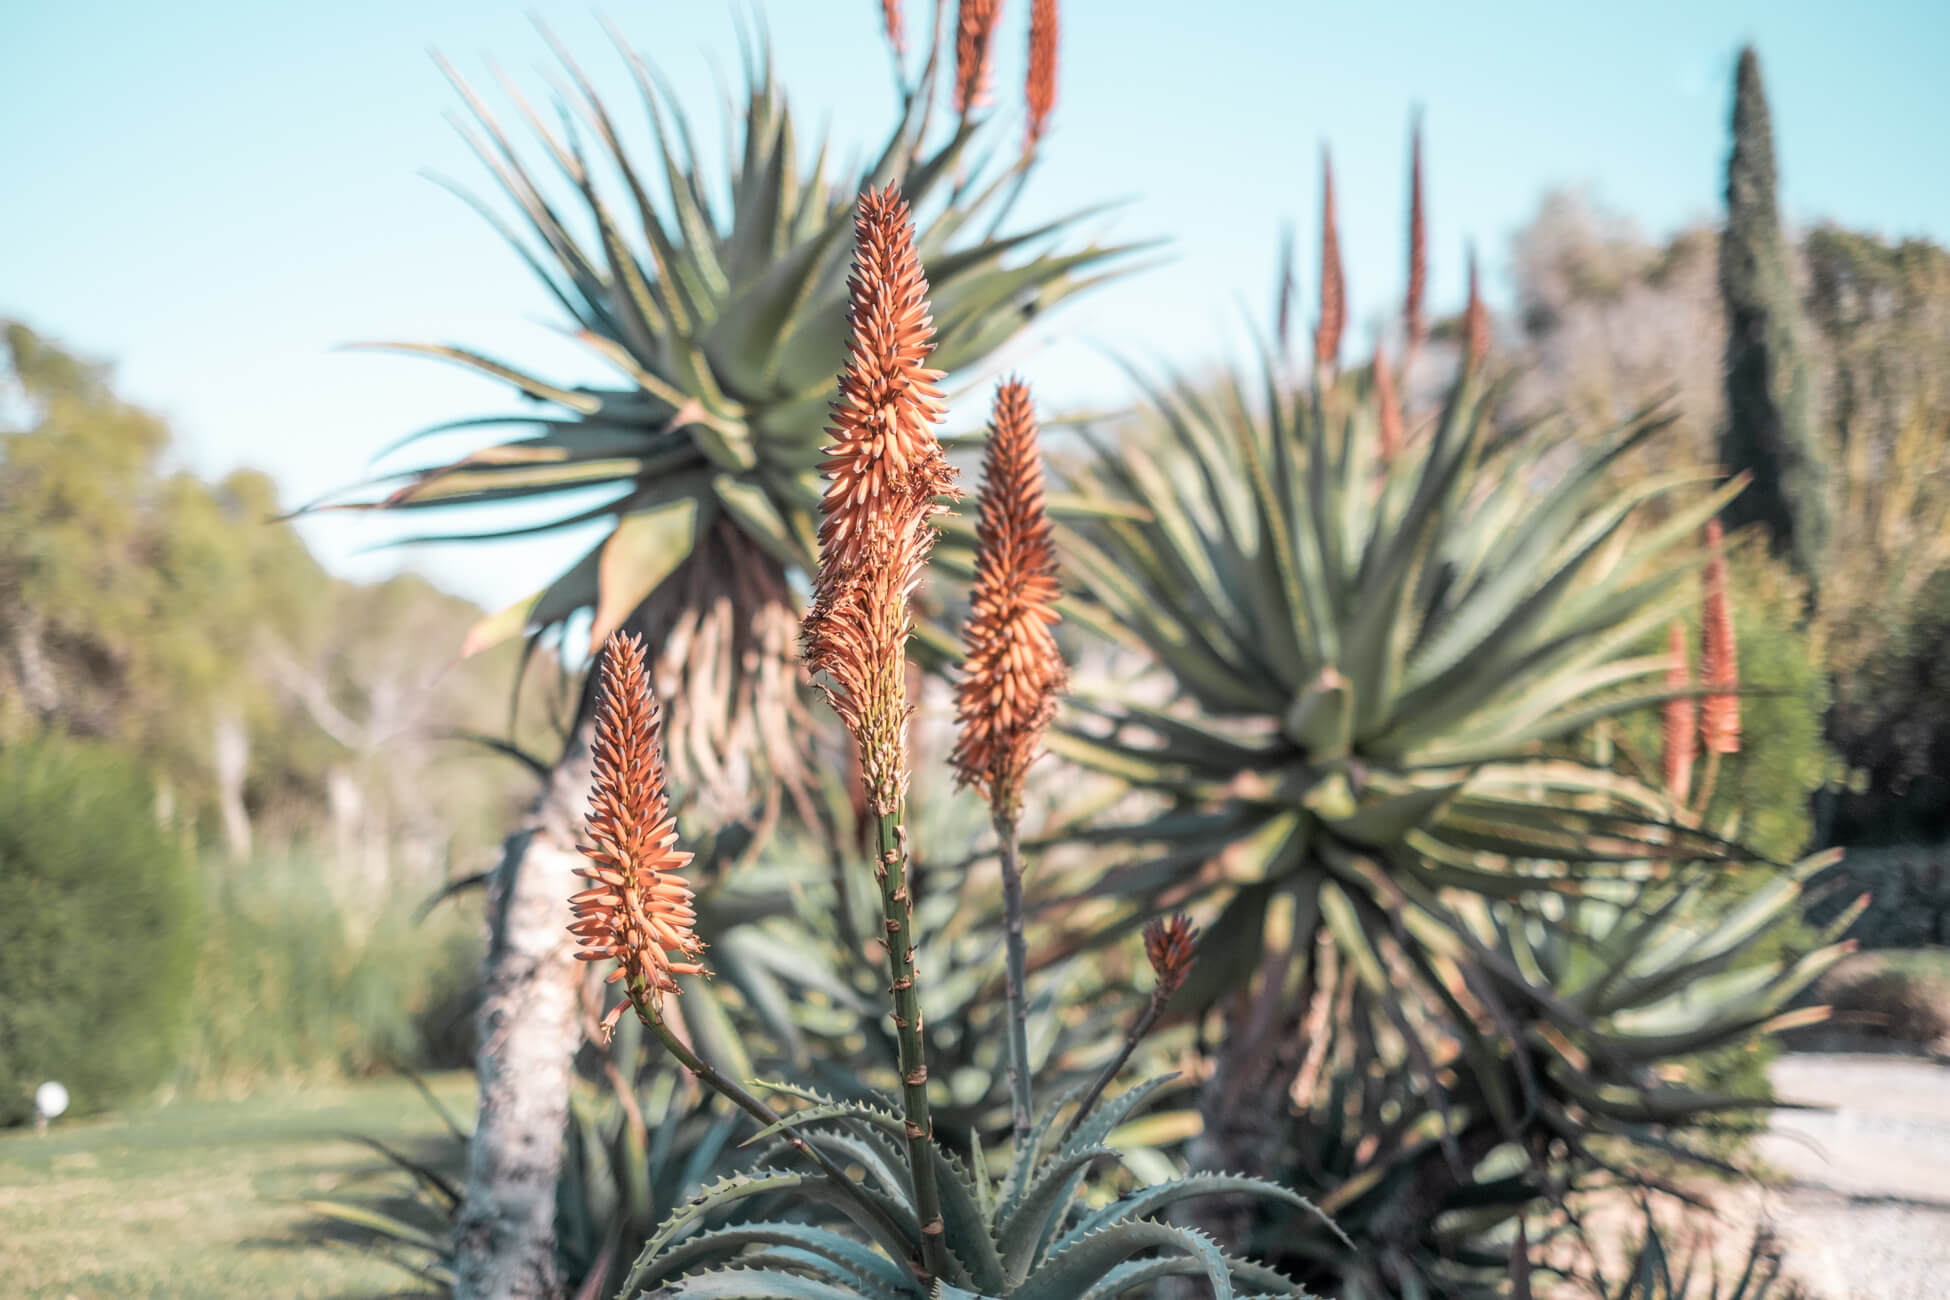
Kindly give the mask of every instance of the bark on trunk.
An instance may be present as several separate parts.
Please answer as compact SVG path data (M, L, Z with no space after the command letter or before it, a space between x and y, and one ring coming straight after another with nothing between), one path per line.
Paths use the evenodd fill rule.
M226 847L232 862L248 861L252 849L252 828L244 797L244 791L249 765L249 737L242 720L233 710L218 713L213 730L213 755L218 787L218 799Z
M570 873L584 860L575 847L591 784L589 693L587 688L576 730L525 826L509 839L489 893L489 945L479 1026L477 1123L469 1146L466 1189L456 1228L456 1300L554 1300L563 1290L554 1255L555 1198L575 1055L581 1040L578 988L582 965L573 959L568 899L579 881Z

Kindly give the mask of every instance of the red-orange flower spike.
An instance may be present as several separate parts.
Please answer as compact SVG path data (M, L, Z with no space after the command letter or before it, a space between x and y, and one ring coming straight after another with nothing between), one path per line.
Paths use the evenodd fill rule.
M960 0L956 44L956 77L952 106L959 117L966 118L973 110L986 106L988 101L992 56L992 40L1000 11L1000 0Z
M828 430L833 439L822 467L828 481L821 506L821 561L815 595L856 571L875 523L904 519L919 509L932 512L934 497L951 489L953 476L932 426L944 418L942 395L935 383L943 373L925 365L935 346L927 283L917 256L909 208L892 181L882 191L865 190L858 203L854 270L849 282L849 348Z
M1465 359L1466 367L1473 369L1481 365L1487 356L1490 342L1489 319L1480 292L1475 254L1472 247L1468 260L1468 295L1463 324Z
M668 808L657 710L647 678L643 643L635 634L618 631L608 637L602 663L602 697L595 717L594 780L587 826L591 843L581 850L594 864L575 871L594 885L570 898L575 919L569 930L578 937L578 960L617 962L609 982L623 980L640 1015L651 1015L662 994L679 992L674 975L708 973L695 960L706 946L694 931L693 891L678 873L694 856L677 848L677 828ZM619 1003L602 1022L601 1031L607 1038L626 1004Z
M808 671L829 674L828 695L856 743L866 791L876 813L891 813L903 791L906 777L905 726L908 710L904 650L911 628L907 599L920 580L935 536L929 521L940 510L935 497L953 491L953 476L932 426L944 415L934 371L925 367L934 332L906 205L891 182L883 191L866 191L860 198L850 305L848 358L833 411L820 534L821 551L812 604L801 628L803 654Z
M1409 256L1408 279L1404 310L1407 355L1412 358L1428 333L1424 306L1427 271L1426 235L1420 119L1418 115L1412 131L1409 224Z
M1683 805L1689 796L1698 740L1695 701L1691 695L1667 699L1663 712L1662 744L1663 772L1667 790L1674 800ZM1668 651L1670 658L1666 680L1667 689L1675 691L1688 691L1693 685L1685 628L1676 620L1670 624Z
M900 0L882 0L884 26L887 40L897 56L905 53L903 18Z
M805 660L809 671L830 677L821 687L855 742L863 788L874 814L891 814L904 793L907 769L904 735L911 706L907 691L905 648L913 627L908 600L924 575L935 532L923 519L891 538L878 533L858 574L842 587L822 597L807 614L804 626Z
M985 460L970 616L964 631L965 675L958 689L959 739L951 758L961 784L976 784L997 809L1012 817L1019 807L1023 783L1068 677L1052 631L1059 592L1055 551L1045 503L1043 471L1037 447L1038 430L1028 385L1011 379L998 385Z
M1338 241L1333 178L1330 158L1323 149L1323 191L1320 284L1320 307L1315 339L1316 367L1322 375L1331 373L1339 354L1345 323L1345 283Z
M1706 524L1708 558L1704 573L1704 597L1702 613L1702 650L1704 685L1713 692L1704 697L1701 710L1701 736L1707 751L1726 755L1740 751L1741 737L1737 652L1728 590L1722 525L1716 517Z
M1404 438L1404 418L1400 402L1383 348L1377 343L1373 361L1373 384L1379 419L1379 454L1384 465L1391 462L1400 449Z
M1170 997L1183 983L1195 957L1199 932L1182 910L1167 918L1155 920L1146 925L1143 934L1146 956L1158 980L1158 997Z
M1033 0L1029 34L1028 63L1025 90L1025 102L1028 113L1026 149L1033 150L1046 133L1048 122L1056 102L1059 28L1057 0Z

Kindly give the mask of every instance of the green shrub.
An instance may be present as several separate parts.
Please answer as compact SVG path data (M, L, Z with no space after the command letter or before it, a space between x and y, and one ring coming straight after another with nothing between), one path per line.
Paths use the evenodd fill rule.
M0 1125L30 1118L32 1090L46 1078L65 1083L79 1112L101 1108L159 1081L171 1066L188 1002L191 928L194 916L193 864L156 818L153 789L133 761L102 747L47 736L0 749Z
M471 1064L473 1002L480 965L478 904L446 904L423 921L415 921L423 895L401 891L348 906L332 894L326 870L301 858L210 869L194 974L197 1015L182 1052L180 1081L199 1090L238 1091L268 1081L300 1084L401 1068L457 1067Z
M1842 859L1819 878L1822 894L1808 909L1809 920L1822 925L1840 914L1863 895L1868 895L1868 904L1846 932L1865 949L1876 950L1950 946L1950 841L1847 848Z
M1831 1036L1928 1052L1950 1045L1950 952L1930 949L1917 951L1860 953L1827 974L1818 987L1820 997L1834 1008Z

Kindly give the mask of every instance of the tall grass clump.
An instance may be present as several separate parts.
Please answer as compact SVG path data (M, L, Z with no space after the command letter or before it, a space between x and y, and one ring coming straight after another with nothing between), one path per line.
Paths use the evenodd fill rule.
M170 1066L183 1028L190 990L191 931L195 912L194 865L175 836L158 823L154 791L136 762L103 746L47 736L0 748L0 1127L29 1118L33 1089L45 1079L65 1083L79 1112L109 1106L161 1081Z
M464 1066L470 1058L471 1010L480 962L479 920L452 903L417 922L421 897L400 891L397 897L363 900L356 909L333 895L327 871L311 860L295 857L206 869L193 975L195 1014L183 1044L177 1079L191 1090L237 1092L264 1084L321 1082L396 1069Z

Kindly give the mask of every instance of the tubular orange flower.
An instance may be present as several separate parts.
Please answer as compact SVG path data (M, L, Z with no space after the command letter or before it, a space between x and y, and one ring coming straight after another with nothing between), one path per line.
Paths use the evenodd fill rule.
M1388 365L1384 349L1377 343L1373 361L1373 381L1375 397L1379 410L1380 456L1384 465L1390 462L1399 451L1404 437L1404 419L1398 395Z
M1196 945L1200 931L1190 923L1188 915L1182 911L1147 924L1143 932L1146 956L1159 982L1158 998L1167 998L1182 985L1196 954Z
M1665 702L1663 713L1662 748L1664 778L1668 792L1675 801L1683 805L1690 795L1697 742L1695 700L1690 696L1678 696ZM1665 683L1669 690L1684 691L1692 687L1692 675L1685 630L1678 620L1670 623L1668 651L1670 659Z
M1489 323L1486 308L1481 297L1475 253L1472 246L1468 260L1468 295L1463 324L1465 351L1465 364L1472 369L1482 364L1489 350Z
M1428 335L1424 306L1427 270L1425 214L1422 163L1421 123L1418 113L1412 128L1409 227L1409 263L1404 315L1407 354L1411 357Z
M964 630L965 676L958 689L959 739L951 758L961 784L976 784L996 808L1012 816L1020 803L1023 783L1068 677L1052 631L1059 592L1054 545L1045 504L1043 473L1037 446L1038 430L1028 385L1009 379L997 387L985 459L970 617Z
M953 105L958 116L965 118L975 109L987 106L991 66L992 39L1000 11L1000 0L960 0L956 46L956 76Z
M593 752L595 776L587 825L591 843L581 850L594 864L575 871L594 885L571 898L579 961L616 961L609 982L623 981L640 1015L651 1016L662 994L679 992L674 975L707 973L695 960L705 946L692 930L695 920L691 887L677 874L694 856L677 848L677 831L666 797L657 708L648 683L643 642L635 634L617 631L607 639L602 667L602 698L596 714ZM602 1021L603 1036L610 1034L625 1005L620 1003Z
M1059 29L1057 0L1033 0L1029 34L1028 66L1025 89L1025 102L1028 113L1026 148L1033 150L1046 132L1048 121L1056 101Z
M1323 196L1321 250L1320 314L1315 337L1316 366L1323 375L1331 372L1339 354L1345 323L1345 284L1338 242L1333 179L1330 157L1323 148Z
M801 628L807 670L828 675L827 695L855 741L866 789L876 814L891 814L905 788L906 644L912 626L907 599L920 580L935 536L929 521L940 510L935 497L953 491L953 477L932 427L944 415L934 370L924 367L934 342L925 281L917 258L907 205L892 182L885 189L861 195L849 314L849 352L833 411L820 532L821 552L812 605Z
M882 0L883 14L886 37L897 56L905 53L902 13L900 0Z
M1701 711L1701 735L1706 749L1711 753L1730 754L1740 750L1741 727L1736 643L1728 593L1722 524L1716 517L1706 524L1708 558L1704 573L1704 597L1702 613L1702 650L1704 685L1714 692L1704 698Z

